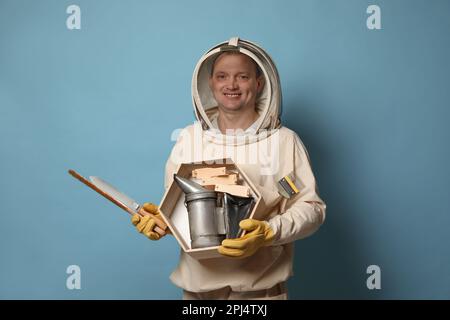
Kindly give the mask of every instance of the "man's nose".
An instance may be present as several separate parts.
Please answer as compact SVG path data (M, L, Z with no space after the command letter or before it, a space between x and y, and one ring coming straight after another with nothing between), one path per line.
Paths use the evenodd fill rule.
M235 77L230 77L228 82L227 84L229 89L237 89L238 87L238 85L237 81Z

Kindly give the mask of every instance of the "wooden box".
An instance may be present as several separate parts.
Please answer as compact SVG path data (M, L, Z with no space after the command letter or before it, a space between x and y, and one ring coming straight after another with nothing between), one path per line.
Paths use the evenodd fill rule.
M203 248L191 248L191 241L190 237L188 213L184 203L185 199L185 195L174 180L166 191L160 204L159 209L164 220L170 229L183 250L196 259L204 259L222 257L217 250L218 246ZM243 171L240 170L238 165L235 165L231 159L219 159L217 160L208 160L208 163L182 163L177 167L176 174L184 178L192 179L192 170L200 168L211 167L225 167L229 170L237 172L240 179L239 184L244 185L249 187L251 195L254 199L255 203L249 217L252 218L260 205L261 201L261 194Z

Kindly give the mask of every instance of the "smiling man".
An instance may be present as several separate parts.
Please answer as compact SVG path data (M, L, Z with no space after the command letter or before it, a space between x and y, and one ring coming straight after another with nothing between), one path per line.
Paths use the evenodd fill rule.
M222 257L198 260L181 250L179 265L169 278L182 289L184 299L287 299L286 281L293 273L293 243L314 233L325 220L325 204L319 196L317 187L306 149L296 133L281 125L281 88L277 69L269 55L259 46L249 41L233 38L212 48L203 55L195 68L192 84L192 92L195 114L198 121L182 130L166 164L165 186L166 191L173 181L173 176L179 164L230 157L255 185L262 197L265 210L240 222L240 227L246 231L245 235L239 238L224 240L218 250ZM157 231L153 216L140 217L136 215L131 219L138 231L153 240L159 240L166 233ZM288 176L294 192L290 194L281 192L278 185ZM256 157L248 150L260 150L269 140L277 152L257 152ZM158 210L155 205L147 204L143 208L158 217ZM197 147L199 154L190 152Z
M249 57L238 52L230 51L220 54L214 61L209 81L209 85L218 104L219 116L218 114L217 125L222 133L226 133L226 130L246 129L254 123L259 116L256 110L256 100L264 85L264 80L256 63Z

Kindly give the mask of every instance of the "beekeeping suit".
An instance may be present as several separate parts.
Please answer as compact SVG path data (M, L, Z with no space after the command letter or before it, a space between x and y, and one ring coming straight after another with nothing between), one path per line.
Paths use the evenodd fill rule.
M273 241L269 246L261 247L254 255L241 259L237 259L226 257L198 260L181 251L179 264L170 279L178 286L190 292L205 292L230 287L232 291L239 292L257 291L272 288L288 279L293 273L293 241L309 236L317 230L325 219L325 205L318 194L316 183L305 147L295 132L281 125L280 118L282 103L280 82L277 70L273 62L266 52L254 43L236 38L233 38L208 50L201 58L195 68L192 81L192 95L195 114L197 121L182 130L166 164L165 186L167 190L171 183L178 164L224 158L231 158L250 179L261 194L264 204L253 218L268 222L275 236ZM208 83L213 62L218 55L227 50L238 51L250 57L257 63L264 77L264 87L257 97L256 108L259 118L247 129L235 134L222 134L217 125L218 107ZM288 199L279 194L277 182L286 175L292 175L299 192Z

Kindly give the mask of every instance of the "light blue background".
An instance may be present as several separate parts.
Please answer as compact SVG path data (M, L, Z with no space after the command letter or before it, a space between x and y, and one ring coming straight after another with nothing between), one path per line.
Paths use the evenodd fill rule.
M71 167L84 175L98 175L117 185L138 200L159 202L163 193L164 165L173 144L170 137L173 130L190 124L194 119L190 93L191 74L201 54L217 43L236 35L259 43L272 55L280 71L284 97L283 122L300 135L309 151L321 194L328 206L326 223L317 234L296 244L295 275L289 282L291 298L392 299L450 298L450 250L449 143L450 1L360 1L260 1L0 1L0 211L0 299L180 299L182 292L167 279L178 262L179 246L171 236L154 243L139 235L130 224L128 215L69 176L66 171ZM82 273L81 290L66 290L66 267L72 264L80 265ZM81 30L67 30L65 9L71 4L80 5L82 13ZM382 15L382 30L367 30L368 4L379 4ZM381 290L368 291L366 268L373 264L381 266Z

